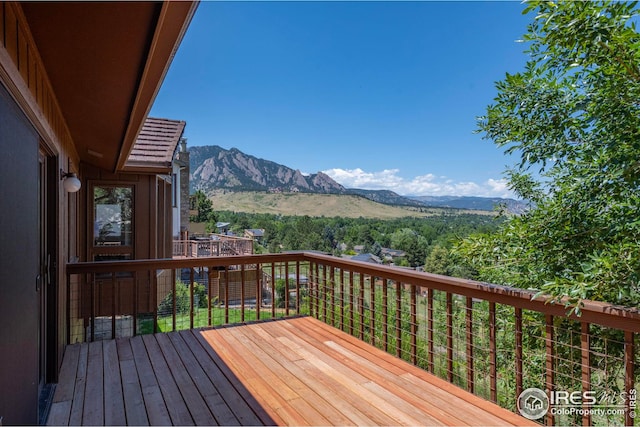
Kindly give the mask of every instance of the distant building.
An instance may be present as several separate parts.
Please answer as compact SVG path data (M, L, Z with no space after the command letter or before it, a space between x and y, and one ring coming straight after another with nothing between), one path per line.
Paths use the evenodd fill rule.
M263 229L245 229L244 233L244 237L253 239L256 241L260 242L264 238L264 234L265 230Z
M381 264L383 263L382 259L375 255L370 253L362 253L352 257L351 260L367 262L377 264Z
M216 225L216 229L218 234L227 234L227 233L229 230L231 223L227 222L217 222Z

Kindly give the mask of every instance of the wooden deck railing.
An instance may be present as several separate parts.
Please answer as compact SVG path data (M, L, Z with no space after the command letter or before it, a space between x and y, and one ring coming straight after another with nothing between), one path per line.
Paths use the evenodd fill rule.
M309 314L474 393L517 412L517 400L523 390L537 387L556 399L554 411L549 411L541 421L547 424L633 424L636 411L639 360L637 354L640 317L638 311L596 302L585 302L580 316L567 316L565 307L548 303L528 291L308 253L225 257L68 264L67 332L69 342L224 324Z
M246 238L221 235L213 235L212 239L202 240L173 240L173 257L204 257L223 256L248 255L253 253L253 240Z

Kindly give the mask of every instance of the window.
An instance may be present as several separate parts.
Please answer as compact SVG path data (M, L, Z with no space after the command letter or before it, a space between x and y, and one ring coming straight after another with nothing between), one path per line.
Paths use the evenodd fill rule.
M133 188L129 186L94 185L93 190L93 257L95 261L105 260L130 259L133 252Z

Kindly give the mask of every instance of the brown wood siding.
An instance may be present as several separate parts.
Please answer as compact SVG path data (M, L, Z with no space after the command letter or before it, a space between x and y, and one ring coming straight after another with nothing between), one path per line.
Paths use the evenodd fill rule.
M32 105L36 115L42 113L43 123L35 123L41 136L49 143L60 143L62 150L70 155L76 164L79 159L69 130L64 119L52 89L43 64L20 5L12 2L1 2L0 7L0 46L5 49L18 74L12 76L15 80L20 79L30 94L26 102ZM48 130L52 131L53 135L49 134Z

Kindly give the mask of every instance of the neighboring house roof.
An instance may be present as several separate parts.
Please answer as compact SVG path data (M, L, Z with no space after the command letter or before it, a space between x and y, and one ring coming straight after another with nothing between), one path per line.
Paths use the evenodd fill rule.
M266 230L260 229L246 229L244 233L257 238L264 237L264 231Z
M382 260L377 256L373 254L369 253L364 253L353 256L351 259L357 261L361 261L379 264L382 264Z
M148 117L145 122L127 159L124 169L128 171L145 171L163 173L167 173L171 170L171 166L176 148L178 143L182 137L186 123L185 121L156 118Z
M381 248L381 253L386 256L397 257L403 257L407 256L405 251L388 248Z
M216 224L216 228L225 228L231 225L231 223L227 222L217 222Z

